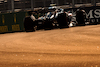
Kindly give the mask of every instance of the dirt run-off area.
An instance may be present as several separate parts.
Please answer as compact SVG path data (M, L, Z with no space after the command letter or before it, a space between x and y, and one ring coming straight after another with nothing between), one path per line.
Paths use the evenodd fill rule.
M18 32L12 33L0 34L0 67L100 67L100 23L99 25L95 25L81 26L74 27L61 29L45 30L39 30L35 32Z

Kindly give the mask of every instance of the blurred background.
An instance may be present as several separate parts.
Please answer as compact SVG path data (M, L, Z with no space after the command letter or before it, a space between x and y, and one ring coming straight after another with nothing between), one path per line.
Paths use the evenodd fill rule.
M83 6L99 6L100 4L99 5L100 1L100 0L0 0L0 12L7 12L14 11L23 10L27 10L31 9L32 10L36 8L38 8L49 7L51 3L52 4L56 4L58 6L62 6L64 8L71 8Z

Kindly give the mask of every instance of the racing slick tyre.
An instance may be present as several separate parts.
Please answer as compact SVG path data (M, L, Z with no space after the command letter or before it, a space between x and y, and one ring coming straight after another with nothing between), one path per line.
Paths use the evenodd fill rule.
M77 11L76 14L76 21L79 23L76 25L81 26L85 26L85 15L83 14L84 12L80 10L81 11Z
M30 17L26 17L24 20L24 27L26 32L31 32L36 31L35 24L31 18Z
M36 20L37 30L44 29L44 20Z
M66 18L66 13L62 13L58 15L57 21L59 25L60 30L62 28L69 28L68 22Z
M46 19L44 23L44 28L45 30L49 30L53 29L53 23L52 25L53 21L50 19Z

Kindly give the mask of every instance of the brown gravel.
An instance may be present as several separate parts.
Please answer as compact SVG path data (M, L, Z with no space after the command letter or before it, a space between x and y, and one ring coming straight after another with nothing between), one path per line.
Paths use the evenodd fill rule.
M34 32L20 32L12 33L0 34L0 67L100 67L100 25L90 25L88 26L81 26L68 28L62 29L46 30L41 30Z

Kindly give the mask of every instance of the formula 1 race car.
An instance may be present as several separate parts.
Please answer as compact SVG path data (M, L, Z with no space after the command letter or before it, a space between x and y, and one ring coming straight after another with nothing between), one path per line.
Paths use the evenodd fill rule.
M68 18L66 14L63 10L64 9L55 8L57 9L53 8L55 9L49 9L45 11L43 11L45 10L41 11L45 13L44 16L40 17L34 21L31 21L33 20L29 17L26 17L24 20L24 25L25 31L35 31L41 29L45 29L45 30L49 29L60 28L66 28L67 27L68 29L69 25L67 19ZM39 13L39 12L38 11L38 13Z
M69 27L68 24L67 18L68 18L66 14L63 9L59 8L53 8L53 9L49 7L48 12L44 14L46 15L38 18L44 20L44 27L45 29L50 28L50 29L55 28L68 27Z

